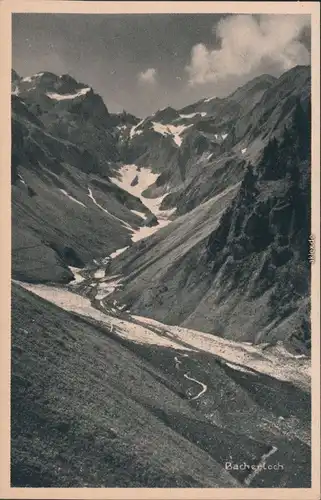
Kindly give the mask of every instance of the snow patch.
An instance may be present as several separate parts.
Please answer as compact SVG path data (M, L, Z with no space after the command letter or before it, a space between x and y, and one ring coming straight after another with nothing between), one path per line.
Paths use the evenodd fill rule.
M19 181L25 185L26 185L26 183L22 176L19 174L18 173Z
M153 128L157 133L159 133L164 136L171 136L176 144L176 145L180 147L182 142L181 134L188 128L192 126L193 126L193 124L185 125L174 125L168 124L164 125L160 123L156 122L152 122Z
M43 76L44 74L44 72L41 72L37 73L31 76L27 76L21 79L23 80L20 81L24 82L26 82L30 83L37 78Z
M146 216L144 213L134 210L131 210L131 212L145 220L146 220L147 217Z
M192 118L196 116L201 115L203 117L207 115L207 113L205 112L194 112L196 113L184 114L180 114L180 117L183 118Z
M141 227L138 229L133 231L132 241L135 242L150 236L162 228L166 226L171 222L170 217L176 211L176 207L172 209L168 210L160 210L159 208L163 199L166 195L166 194L161 197L152 199L151 200L144 198L144 202L156 216L158 221L158 225L150 227L146 226ZM153 208L149 203L149 201L154 203ZM145 200L148 201L148 203L145 202Z
M277 354L282 356L285 360L285 358L292 359L308 359L308 357L304 354L294 354L290 352L286 349L281 341L277 341L275 345L270 348L270 351Z
M129 248L127 245L126 247L125 247L118 249L112 253L111 253L109 257L112 259L116 257L121 254Z
M177 326L169 326L152 319L138 316L131 316L136 323L113 317L94 308L91 304L89 299L64 289L48 285L40 285L21 282L12 280L26 289L66 310L71 311L92 318L110 326L113 324L113 329L119 336L138 343L168 347L181 350L185 352L199 350L215 354L227 363L241 365L244 369L249 368L281 380L291 382L305 389L310 389L310 359L298 360L289 356L285 363L283 352L270 352L257 345L251 345L226 339L210 334ZM105 296L112 290L121 285L121 279L100 282L98 293L105 292ZM150 329L148 325L157 326L157 331ZM195 382L201 384L204 390L206 385L194 379ZM189 380L193 378L186 376Z
M242 155L243 154L247 151L247 148L243 148L241 151Z
M229 340L210 334L177 326L173 326L165 325L153 319L137 316L132 316L132 318L147 325L155 326L167 332L177 342L181 341L184 345L188 344L190 348L212 353L221 357L224 361L234 365L233 367L243 371L247 369L254 370L280 380L291 382L300 387L305 389L310 390L310 374L311 366L309 358L296 359L295 356L287 352L287 358L285 363L285 350L281 344L273 351L263 350L262 346Z
M36 285L15 281L26 289L68 311L76 313L91 318L104 324L112 329L112 331L121 337L142 344L155 345L177 349L184 351L189 351L189 349L183 347L170 339L163 337L152 331L146 327L117 318L94 308L91 304L89 299L72 292L52 286L42 285Z
M215 139L218 140L225 140L228 135L227 133L222 133L224 134L214 134Z
M116 216L112 214L98 203L94 197L91 189L88 186L88 195L92 200L95 205L110 216L111 217L120 222L121 222L122 225L131 231L133 231L132 227L127 223L121 219Z
M51 99L60 101L63 100L69 100L74 99L83 95L86 95L92 89L89 87L81 89L76 93L72 94L61 94L50 92L46 93L47 96Z
M144 131L138 130L140 126L144 123L146 119L144 117L138 124L134 126L130 129L130 139L131 139L136 135L140 135Z
M157 216L160 204L166 195L156 198L147 198L142 195L142 192L146 190L150 186L155 183L160 174L153 173L151 169L143 167L140 169L134 164L122 166L120 170L119 169L120 178L113 177L109 178L112 182L123 189L141 200L150 211ZM137 176L137 183L133 187L131 183Z
M179 369L179 365L182 363L175 355L174 359L175 363L175 368L178 369Z
M231 368L235 370L240 371L245 373L249 373L253 375L253 372L241 366L237 365L233 363L225 362L226 365Z
M213 153L204 152L198 160L197 164L198 163L208 162L212 157L213 155Z
M209 102L215 99L215 97L212 97L204 99L204 101L202 102L206 103L204 102Z
M25 82L31 83L33 79L33 77L28 76L23 78L21 78L23 79L20 81Z
M80 205L86 208L87 208L86 205L79 201L69 194L63 189L60 189L61 192L71 200Z
M132 237L132 241L135 242L139 241L150 236L159 230L163 227L167 226L171 221L170 220L162 219L164 220L159 220L159 222L157 226L148 227L146 226L138 228L140 229L135 230Z
M144 167L139 168L136 164L130 164L128 165L123 165L118 172L120 177L111 177L110 180L115 184L141 200L146 207L157 217L159 223L157 226L149 227L145 226L133 231L132 241L135 242L140 240L149 236L170 223L169 217L176 211L176 207L170 210L160 210L161 203L167 194L161 196L156 198L145 198L142 194L146 189L155 183L160 174L153 173L151 169ZM130 185L136 177L137 181L135 185ZM133 213L139 214L139 212L132 210Z
M94 278L98 279L106 277L105 276L105 268L101 268L97 270L96 270L94 274Z
M69 266L68 267L73 274L74 276L74 280L69 283L72 285L77 284L83 282L85 279L81 274L82 269L80 268Z
M123 286L122 282L122 278L121 275L117 275L106 278L102 278L100 282L98 284L96 289L97 293L95 298L98 300L102 300L112 293L118 288L122 287ZM117 277L120 276L120 278Z

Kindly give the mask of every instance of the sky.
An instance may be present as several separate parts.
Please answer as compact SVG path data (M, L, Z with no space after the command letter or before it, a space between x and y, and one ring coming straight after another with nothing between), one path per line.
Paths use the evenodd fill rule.
M28 76L43 71L49 71L59 75L66 73L91 87L102 96L110 112L119 112L124 109L142 118L168 105L178 109L205 97L224 97L249 80L265 72L277 76L299 64L310 64L310 16L299 15L177 14L112 15L104 14L33 14L13 14L12 27L12 67L22 76Z

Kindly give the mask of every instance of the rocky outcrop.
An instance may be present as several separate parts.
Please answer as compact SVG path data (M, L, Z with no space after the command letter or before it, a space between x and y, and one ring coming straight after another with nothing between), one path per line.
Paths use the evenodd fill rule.
M213 319L226 316L225 325L232 324L229 318L240 305L255 303L264 297L265 309L258 314L253 310L251 319L247 318L247 330L252 340L259 340L260 336L256 331L260 317L261 329L265 328L265 339L275 340L280 336L286 335L287 339L297 340L308 349L310 335L308 325L309 319L310 268L308 254L309 248L310 208L310 132L309 104L305 110L301 103L297 102L291 127L285 130L280 140L272 139L265 149L261 160L255 168L249 165L237 196L223 215L219 226L210 237L207 246L207 258L212 270L215 293ZM299 318L285 334L284 325L294 314ZM238 303L229 297L238 294ZM232 332L235 327L229 326L225 330Z
M178 111L168 108L161 110L146 118L124 133L119 151L124 162L152 168L154 172L160 173L158 194L167 194L162 204L162 209L177 208L176 215L182 215L229 186L231 180L238 182L243 179L245 163L249 161L256 163L270 138L282 136L284 126L288 125L298 96L304 102L310 91L310 69L302 66L291 69L279 78L264 74L252 80L224 99L216 98L203 99Z
M125 275L124 289L115 295L118 301L126 303L134 313L152 317L173 324L179 323L188 327L221 335L228 338L257 342L282 340L305 352L309 350L310 344L309 309L310 271L309 257L310 199L310 132L309 101L297 101L288 127L284 129L280 139L271 138L256 165L246 164L244 177L239 187L234 186L234 193L227 188L225 196L218 195L197 208L191 207L192 211L183 218L172 224L172 232L166 229L150 238L150 244L143 249L134 246L129 253L119 257L113 264L112 273L121 272ZM194 240L188 246L184 244L184 234L193 234ZM180 246L170 246L180 240ZM173 231L178 234L174 240Z
M13 278L39 282L68 282L73 276L68 266L81 267L94 258L102 258L119 248L130 245L132 232L145 222L131 210L139 211L149 217L153 216L140 200L109 181L108 174L117 150L112 128L106 129L110 116L100 97L95 95L93 91L66 75L59 77L50 73L42 73L30 78L21 78L13 71L13 81L19 88L12 94L12 167L11 171L12 191L13 259Z
M42 73L28 79L12 74L18 88L13 95L13 135L12 162L14 245L14 268L20 276L25 272L29 279L39 279L42 273L52 269L51 280L69 280L68 265L85 263L94 257L104 257L116 249L131 245L131 228L157 225L158 221L140 200L114 184L119 164L136 162L138 169L148 168L160 175L140 195L152 198L164 196L160 209L175 209L175 216L184 216L151 238L138 243L112 263L113 271L131 275L117 300L125 300L136 312L172 323L179 323L237 339L256 341L293 338L302 347L309 347L308 293L309 283L308 247L310 164L309 108L310 72L308 67L296 67L277 79L264 75L249 82L225 99L204 99L182 110L164 109L141 121L127 114L112 115L92 89L65 75L58 77L50 73ZM43 257L42 271L25 271L22 257L27 250L26 239L31 247L40 246ZM137 181L134 176L128 183L133 189ZM35 215L41 206L42 219ZM137 216L134 211L144 214L144 218ZM161 264L161 273L155 263Z
M17 94L23 101L31 112L42 122L48 132L58 138L69 141L77 145L85 152L89 152L94 158L94 170L100 175L106 175L112 162L118 159L117 145L113 133L113 120L100 96L94 92L92 88L77 81L68 75L58 76L49 72L43 72L30 77L22 78L19 83Z

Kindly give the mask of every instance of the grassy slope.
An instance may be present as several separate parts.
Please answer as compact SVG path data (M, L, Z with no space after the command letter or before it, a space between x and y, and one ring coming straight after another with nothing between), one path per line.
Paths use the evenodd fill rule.
M131 306L131 311L138 314L171 324L178 324L183 321L193 307L197 304L210 287L212 278L206 268L202 269L198 265L200 248L217 225L222 211L231 200L237 188L227 190L194 210L192 214L187 214L176 220L147 239L134 244L130 249L113 260L108 271L109 275L124 274L124 290L113 294L119 302Z
M285 463L285 472L261 472L251 486L275 487L279 486L296 487L309 486L309 448L300 438L300 428L305 429L309 424L309 396L290 385L265 376L242 375L220 364L214 355L199 352L183 359L182 369L177 372L173 362L175 351L154 346L144 346L118 339L104 327L64 311L14 285L13 291L12 366L12 482L14 486L50 486L81 487L85 486L162 487L226 487L239 485L246 478L247 471L232 471L233 478L221 468L231 455L235 463L258 463L261 456L275 446L279 449L269 463ZM186 395L191 386L182 375L186 371L209 386L207 393L197 401L189 401ZM289 431L278 424L278 415L286 417L285 427L290 424ZM293 435L293 421L298 428Z
M205 452L169 428L147 408L151 408L155 411L173 406L188 418L190 413L189 404L160 381L146 368L146 364L127 349L88 324L21 289L13 286L12 365L12 482L13 486L80 487L90 486L111 487L163 487L234 486L238 483Z
M106 167L104 172L97 171L97 159L87 151L66 140L51 135L19 98L13 98L12 103L12 213L13 235L13 273L14 277L31 281L44 281L67 282L72 276L66 265L80 266L98 257L104 257L117 249L131 244L131 233L125 223L136 229L142 224L142 219L130 210L137 210L145 213L149 218L152 214L139 199L122 190L112 183L106 180L108 161L106 156ZM101 207L97 206L88 194L90 188L94 198Z

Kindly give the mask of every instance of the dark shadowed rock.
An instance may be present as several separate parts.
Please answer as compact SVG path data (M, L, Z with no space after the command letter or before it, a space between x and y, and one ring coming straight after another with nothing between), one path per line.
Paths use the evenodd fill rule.
M138 176L135 176L131 183L131 186L136 186L138 183Z
M151 317L170 324L178 324L235 339L256 342L282 340L290 343L305 352L309 350L310 343L308 306L310 289L309 239L310 217L310 152L307 146L310 142L309 108L304 101L297 101L287 128L276 142L272 137L257 162L244 168L242 184L227 189L225 197L219 194L198 207L193 206L191 197L188 207L192 211L146 241L144 250L134 245L130 251L113 262L111 272L132 276L127 280L125 289L114 294L117 300L131 305L131 312ZM188 244L187 234L195 239L193 244ZM212 191L214 186L205 186ZM191 191L195 186L195 181L191 185Z
M81 267L95 258L104 258L118 248L132 244L130 227L137 228L144 222L132 210L151 216L150 212L141 201L108 180L108 171L117 155L117 147L112 128L109 124L109 113L101 98L88 88L67 75L60 77L49 72L39 73L29 78L20 79L13 71L13 78L18 84L18 95L12 94L12 171L13 277L30 281L47 281L68 282L72 276L67 266ZM66 99L59 98L67 95Z
M145 220L143 225L149 227L157 226L159 224L156 216L154 215L152 215Z

